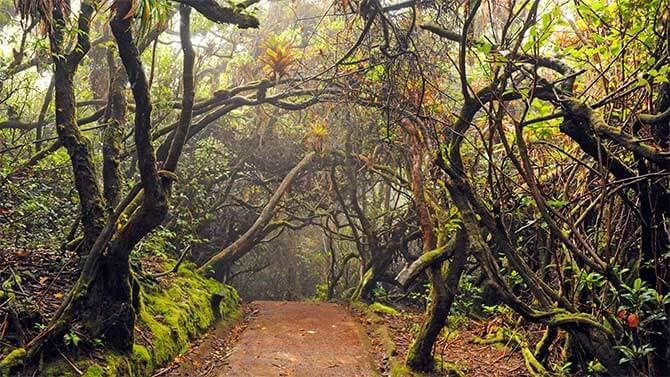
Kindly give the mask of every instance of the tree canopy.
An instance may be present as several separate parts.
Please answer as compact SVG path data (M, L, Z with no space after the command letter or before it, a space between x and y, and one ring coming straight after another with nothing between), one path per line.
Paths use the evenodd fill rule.
M433 1L317 0L220 2L215 0L59 0L0 0L0 247L2 251L0 310L0 353L5 361L21 348L23 365L40 369L41 360L57 357L56 346L76 333L94 350L104 338L104 348L121 354L133 352L145 285L158 286L185 265L197 275L236 287L243 298L344 300L393 304L425 312L403 360L411 371L435 370L435 346L450 318L499 318L506 328L497 335L521 348L530 375L670 375L670 6L666 0L437 0ZM22 289L23 272L39 283L39 268L21 269L30 254L69 271L59 298L49 303Z

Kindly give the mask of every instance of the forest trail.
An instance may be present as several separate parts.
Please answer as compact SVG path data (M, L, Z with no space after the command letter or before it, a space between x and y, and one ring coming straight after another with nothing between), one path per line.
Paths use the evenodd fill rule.
M362 332L357 323L345 309L332 303L259 301L253 304L258 310L257 316L249 322L248 326L235 346L219 376L228 377L321 376L356 377L373 376L371 359L365 346Z
M315 377L362 377L375 376L373 359L367 349L365 331L344 307L331 303L273 301L256 301L244 306L244 320L235 324L221 323L191 345L188 351L180 355L169 365L157 371L153 376L170 377Z

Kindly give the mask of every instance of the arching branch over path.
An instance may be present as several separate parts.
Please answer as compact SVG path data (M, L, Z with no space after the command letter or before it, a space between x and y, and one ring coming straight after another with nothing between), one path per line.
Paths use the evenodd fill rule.
M218 275L221 271L229 269L234 262L249 252L268 232L268 226L275 214L277 208L283 196L289 189L299 175L316 159L317 155L315 152L308 152L296 166L292 168L282 181L252 226L236 241L212 257L198 269L206 273L214 273Z

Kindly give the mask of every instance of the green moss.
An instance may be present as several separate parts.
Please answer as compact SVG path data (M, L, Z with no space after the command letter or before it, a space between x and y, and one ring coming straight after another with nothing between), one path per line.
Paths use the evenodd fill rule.
M529 373L534 377L538 377L549 376L549 374L542 364L538 361L530 350L526 347L522 347L521 351L524 358L524 363Z
M176 355L187 349L190 341L212 325L218 317L227 320L236 319L239 315L239 299L235 290L210 279L206 279L193 270L188 265L181 268L169 288L165 289L154 287L142 287L142 303L139 318L140 327L146 331L151 341L147 347L154 365L160 365L170 360ZM216 309L212 307L213 295L218 295L223 298Z
M399 354L395 343L388 329L384 324L384 320L378 315L376 311L372 308L374 304L369 306L359 302L352 302L350 305L353 310L364 313L374 335L379 342L388 361L389 371L389 377L420 377L425 375L414 372L407 368Z
M83 377L104 377L105 375L104 369L101 366L97 365L91 365L93 366L89 367L83 375Z
M458 338L459 336L459 330L450 328L444 327L441 332L441 337L448 341L454 340Z
M151 355L146 347L138 344L134 344L133 347L131 358L132 365L135 367L136 374L143 375L148 375L154 368L154 364Z
M153 362L158 365L163 364L170 360L171 355L178 354L179 350L175 347L174 343L171 339L171 331L169 327L161 323L153 316L143 309L139 314L139 319L142 324L142 327L147 329L151 333L152 339L151 344L147 347Z
M493 334L488 334L486 338L477 337L473 337L471 341L472 343L482 345L503 345L503 348L506 341L506 337L504 332L502 328L500 328Z
M401 363L394 359L390 359L389 361L390 365L390 371L389 375L392 377L398 377L415 376L415 373L410 370L407 366L402 363Z
M170 276L170 285L166 288L156 285L141 284L140 289L140 303L136 326L138 333L135 339L148 344L134 344L130 356L108 352L103 353L104 362L85 360L73 360L79 370L85 371L85 377L150 376L153 370L170 361L176 356L187 349L191 341L202 334L220 318L226 321L232 321L240 316L238 295L234 289L202 276L195 271L195 266L188 264L180 266L179 272ZM75 376L73 368L61 360L53 360L44 370L45 376ZM213 304L219 295L221 299L217 306Z
M369 306L369 309L376 313L381 314L383 314L391 316L401 316L402 314L397 310L391 307L378 302L375 302Z
M435 369L441 373L441 375L452 377L464 377L467 375L466 372L455 363L454 362L444 361L438 358L434 358Z
M351 301L355 302L356 301L360 301L362 297L361 297L363 290L367 285L372 278L373 276L373 270L374 269L370 268L365 273L351 297Z
M23 364L23 359L26 354L26 350L23 348L17 348L12 351L5 357L0 361L0 375L5 376L9 376L12 369Z
M103 368L106 377L134 376L135 374L130 362L127 356L114 353L109 353L105 355L105 362Z
M70 365L62 359L58 359L53 362L50 362L42 372L41 370L41 375L47 377L74 377L78 375ZM95 374L88 374L88 376L98 376Z
M222 298L218 309L220 318L224 318L230 320L235 320L241 318L241 312L239 309L240 304L240 300L238 294L236 290L229 286L223 285L219 285L219 294Z

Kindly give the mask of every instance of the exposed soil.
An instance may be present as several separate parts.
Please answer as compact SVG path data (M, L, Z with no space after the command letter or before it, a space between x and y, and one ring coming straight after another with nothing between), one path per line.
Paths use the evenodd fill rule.
M228 358L228 364L223 367L219 376L234 377L297 376L312 377L365 377L374 375L371 359L364 345L364 340L361 329L345 308L332 303L258 301L254 303L258 311L257 316L252 319Z

